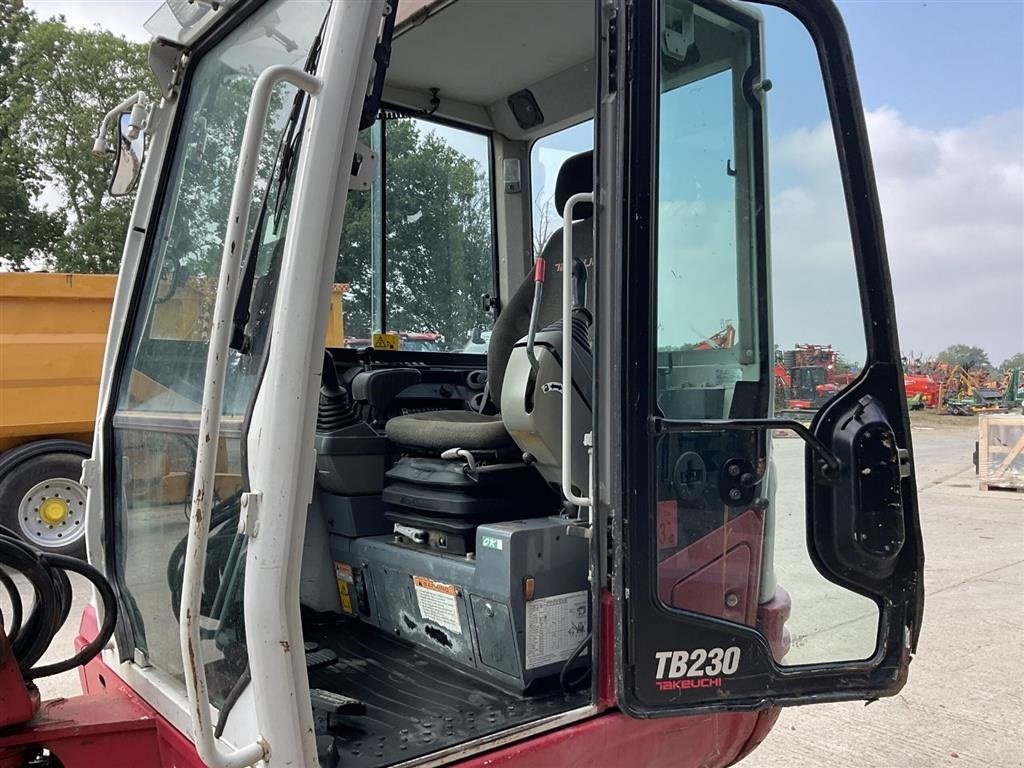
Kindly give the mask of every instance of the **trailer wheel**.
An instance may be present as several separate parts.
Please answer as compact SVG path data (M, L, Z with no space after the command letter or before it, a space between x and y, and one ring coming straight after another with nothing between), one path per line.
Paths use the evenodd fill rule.
M86 490L79 481L83 459L89 457L89 447L77 442L65 440L46 440L19 446L0 457L0 523L18 534L22 539L43 551L79 557L85 557L86 509Z

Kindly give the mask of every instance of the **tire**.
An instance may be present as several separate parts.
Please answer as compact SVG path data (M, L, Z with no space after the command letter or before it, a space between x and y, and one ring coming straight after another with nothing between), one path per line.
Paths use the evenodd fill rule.
M80 483L82 461L89 456L90 448L78 442L63 440L46 440L19 446L0 457L0 522L28 543L42 551L67 555L84 559L86 551L85 539L86 527L85 508L86 490Z

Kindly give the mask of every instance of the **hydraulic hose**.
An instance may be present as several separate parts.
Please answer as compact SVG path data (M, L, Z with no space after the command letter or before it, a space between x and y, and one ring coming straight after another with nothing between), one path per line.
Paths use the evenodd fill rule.
M112 637L117 619L116 595L103 574L89 564L68 556L42 552L25 543L11 530L0 525L0 566L20 575L28 582L34 593L30 613L23 615L23 605L16 582L0 569L0 583L8 594L12 609L12 621L4 629L23 678L29 680L61 673L86 663L96 656ZM60 662L36 666L69 616L72 602L73 590L67 572L78 573L92 583L101 599L103 619L98 635L79 652ZM0 626L5 625L0 614Z

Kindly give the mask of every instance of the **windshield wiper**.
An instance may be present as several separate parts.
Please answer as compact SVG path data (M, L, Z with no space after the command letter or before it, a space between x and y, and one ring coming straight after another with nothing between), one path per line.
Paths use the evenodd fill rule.
M247 331L256 269L266 221L271 192L277 179L275 207L273 213L274 233L278 230L285 200L288 196L293 174L294 159L298 154L307 116L310 99L306 91L299 89L296 94L275 155L273 169L262 198L250 246L243 265L239 291L233 313L232 330L229 347L243 354L250 354L252 341ZM312 43L303 68L309 74L316 73L326 23L330 12L329 8Z
M250 354L252 341L247 332L257 260L268 209L270 193L276 177L277 183L273 220L274 232L278 230L293 179L294 161L300 151L310 100L309 94L299 89L294 98L291 111L275 156L274 169L262 199L251 244L244 265L233 315L232 331L229 347L243 354ZM390 11L385 19L374 53L375 68L372 86L365 97L359 127L362 131L372 125L378 114L382 98L384 81L390 60L392 40L399 0L390 0ZM304 67L305 72L315 74L322 46L324 32L330 12L330 7L311 46Z

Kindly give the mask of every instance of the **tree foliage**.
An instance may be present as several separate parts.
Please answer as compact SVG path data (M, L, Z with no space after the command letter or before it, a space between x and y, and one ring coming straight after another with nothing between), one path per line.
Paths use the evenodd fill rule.
M113 158L92 155L92 136L101 117L110 107L137 90L156 92L147 62L147 47L98 29L71 29L62 17L41 21L24 9L22 0L0 0L0 103L3 107L0 123L0 210L4 211L1 232L0 261L10 269L40 268L73 272L114 272L119 264L132 198L112 198L106 194ZM38 198L45 191L52 205L45 209Z
M436 332L443 335L449 348L462 348L471 328L490 322L480 305L480 295L493 291L490 207L486 177L475 162L432 132L420 130L413 119L386 121L386 279L387 329L402 332ZM346 332L349 336L362 336L375 329L374 302L380 288L374 289L374 241L375 234L374 193L353 192L349 195L335 280L350 285L344 304Z
M1004 360L999 368L1003 371L1016 368L1024 369L1024 352L1020 352Z
M954 365L959 365L968 370L978 368L991 369L991 363L985 350L979 347L963 344L954 344L941 351L936 358L939 362Z
M20 268L46 253L59 232L58 219L32 203L44 187L47 177L22 138L22 123L31 110L32 102L31 94L25 87L21 71L27 62L26 37L34 21L33 16L23 8L22 0L0 0L0 263Z

